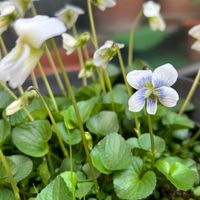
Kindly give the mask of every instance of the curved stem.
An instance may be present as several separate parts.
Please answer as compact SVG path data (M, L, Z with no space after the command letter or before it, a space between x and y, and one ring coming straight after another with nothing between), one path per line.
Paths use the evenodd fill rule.
M7 55L8 51L5 44L3 39L1 35L0 37L0 43L4 56Z
M154 166L155 158L155 146L154 137L152 124L151 117L147 112L147 118L148 124L150 135L151 146L152 156L152 168Z
M134 34L138 24L143 12L142 13L142 9L133 21L130 32L129 41L128 56L128 65L131 65L133 61L133 57L134 41Z
M105 76L105 81L107 85L107 87L109 91L112 105L112 110L115 111L115 103L113 93L112 86L108 73L105 68L103 68L104 78Z
M127 90L129 98L131 95L131 90L126 78L126 74L125 67L121 53L119 48L117 48L117 53L119 61L122 74ZM138 137L140 136L140 124L138 119L136 113L133 113L133 117L135 122L136 129L135 131Z
M41 75L45 84L45 86L52 101L54 105L56 112L60 111L58 109L58 108L55 98L49 83L45 73L42 67L40 62L39 61L38 65Z
M78 120L78 125L81 133L84 149L86 154L87 160L89 164L90 168L92 174L95 187L95 189L98 197L99 191L99 186L97 181L96 174L94 168L92 164L92 162L89 151L87 144L87 139L86 141L84 129L81 118L77 105L75 97L73 93L73 92L70 81L69 80L67 72L65 70L63 62L61 57L56 46L56 44L54 40L52 39L50 39L51 44L55 53L61 69L64 79L66 85L74 108L76 116Z
M91 27L93 38L93 40L95 48L96 50L98 47L98 43L96 31L95 27L93 14L92 10L91 1L89 0L87 0L87 4L89 17Z
M38 88L39 90L39 86L35 75L34 70L31 72L31 79L34 87Z
M0 148L0 160L1 160L6 172L8 177L9 177L12 189L16 200L21 200L19 192L19 187L18 189L17 184L13 176L10 168L7 161L5 156L4 155L2 150Z
M32 88L36 91L40 98L48 114L52 124L58 140L60 146L63 153L65 157L68 157L68 153L67 149L66 149L62 139L61 136L61 134L59 130L55 120L52 113L51 112L46 102L43 97L37 89L38 88L34 88L34 87Z
M185 100L180 109L179 114L180 115L182 115L184 112L189 102L193 96L196 89L200 80L200 69L199 69L196 76L191 88L186 98L185 99Z

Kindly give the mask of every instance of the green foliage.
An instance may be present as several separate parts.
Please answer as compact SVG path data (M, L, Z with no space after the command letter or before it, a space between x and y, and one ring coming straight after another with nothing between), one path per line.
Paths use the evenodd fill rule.
M101 173L108 174L112 173L113 171L125 169L130 165L131 161L131 151L129 147L127 146L126 142L123 138L123 137L116 133L111 133L103 138L93 149L91 153L91 155L92 161L94 165Z
M4 120L0 120L0 146L4 143L6 139L10 136L11 132L11 128L9 122L8 122Z
M121 199L134 200L146 198L148 196L153 193L154 190L156 185L156 176L154 172L150 170L144 170L144 164L142 160L138 157L133 157L132 159L132 163L129 168L123 171L115 173L113 182L116 194Z
M41 157L48 153L49 149L48 145L48 141L51 137L52 133L51 127L48 121L44 120L37 120L39 121L28 122L15 127L12 132L12 140L13 142L20 151L27 155L29 155L35 157Z
M10 190L6 188L2 188L4 187L0 188L0 192L1 196L0 194L0 200L15 200L15 198L11 190Z

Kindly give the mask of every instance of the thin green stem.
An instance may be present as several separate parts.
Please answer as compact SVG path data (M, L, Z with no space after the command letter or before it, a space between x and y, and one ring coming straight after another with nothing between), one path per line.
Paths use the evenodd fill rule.
M31 73L31 77L34 88L35 87L39 89L39 87L36 76L35 77L34 69Z
M3 39L1 35L0 39L0 43L3 53L4 56L7 55L8 51L5 44Z
M67 95L63 84L58 72L57 68L50 52L46 44L45 45L45 51L47 55L49 61L55 76L57 82L59 87L60 87L60 89L62 93L62 95L66 97Z
M95 26L93 14L92 10L91 1L89 0L87 0L87 4L89 17L91 29L93 37L93 40L95 48L96 50L98 47L98 43L96 31Z
M112 86L109 75L108 74L108 73L104 67L103 70L103 71L105 79L106 84L110 94L111 102L112 106L112 110L115 111L115 103L113 93Z
M83 56L80 46L78 49L77 47L77 52L78 56L81 69L84 70L85 68ZM74 24L72 27L72 31L75 38L76 38L78 34L77 35L77 30ZM86 70L84 73L84 77L82 78L83 82L83 85L86 86L87 85Z
M6 84L5 84L1 81L0 80L0 84L3 88L13 99L17 100L17 96L8 88ZM26 114L28 117L30 121L34 121L34 119L31 115L29 111L28 111L25 107L21 109L26 113Z
M73 92L70 81L69 80L67 72L65 70L63 62L56 45L55 41L52 39L50 39L51 44L55 53L61 69L64 79L66 85L71 99L72 104L73 104L76 116L78 120L78 124L81 134L84 148L86 155L91 171L92 174L95 187L95 189L98 196L99 192L99 187L96 176L94 168L92 164L92 162L86 140L85 135L84 129L80 115L77 105L75 97L73 93Z
M9 177L12 189L16 200L21 200L19 192L19 187L18 189L17 184L13 176L10 168L7 161L5 156L4 155L2 150L0 148L0 160L1 160L6 172L8 177Z
M121 53L119 48L117 48L117 53L120 65L121 70L125 85L127 89L128 95L130 98L131 94L131 90L126 78L126 74L125 67ZM135 130L138 137L140 134L140 124L138 119L136 113L133 113L133 117L135 122L136 130Z
M36 90L38 89L33 87L34 90L36 91L40 98L48 114L52 124L58 140L60 146L63 153L65 157L68 157L68 153L67 149L66 149L62 139L61 134L54 118L53 115L50 110L45 100L38 90Z
M152 156L152 166L154 166L155 158L155 147L154 136L152 124L151 117L147 112L147 119L150 135L151 146Z
M51 156L51 150L49 147L49 151L47 155L47 159L49 167L51 174L54 174L54 168Z
M181 148L180 148L173 153L176 154L177 154L184 149L185 149L192 145L200 136L200 130L198 130L194 135L188 142L181 146Z
M21 96L22 95L24 94L24 91L21 85L20 87L19 85L18 90Z
M128 65L132 65L133 59L134 42L134 37L135 31L137 27L138 24L143 12L141 10L139 13L133 21L130 32L129 41L128 56Z
M180 115L182 115L184 112L189 102L193 96L195 92L197 87L200 80L200 67L199 69L193 83L189 92L186 98L185 99L185 100L180 109L179 114Z
M45 73L42 67L40 61L38 64L38 67L40 71L42 77L46 88L51 99L54 105L56 112L60 111L58 109L58 108L55 98L49 83Z

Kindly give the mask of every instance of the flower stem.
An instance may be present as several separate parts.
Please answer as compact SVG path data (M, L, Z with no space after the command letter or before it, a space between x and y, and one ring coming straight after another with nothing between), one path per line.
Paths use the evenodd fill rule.
M87 0L87 4L89 17L91 29L93 37L93 40L95 48L96 50L98 47L98 43L96 31L95 27L93 14L92 10L91 1L89 0Z
M109 75L108 74L108 73L104 67L103 70L103 71L105 79L106 84L109 91L112 105L112 110L115 111L115 103L113 93L112 86Z
M78 56L81 69L84 70L85 68L83 56L80 46L79 48L78 46L77 51ZM72 31L75 38L76 38L78 34L77 31L76 27L74 24L72 27ZM84 73L84 76L82 80L83 80L83 85L86 86L87 85L86 70Z
M42 67L40 61L38 64L38 67L40 71L42 77L45 84L45 86L52 101L54 105L56 112L60 111L58 109L58 108L55 98L49 83L45 73Z
M66 149L62 139L61 134L59 130L55 120L52 113L51 112L45 100L38 90L36 90L38 89L33 87L34 90L36 91L40 98L48 114L52 124L58 140L60 146L63 153L65 157L68 157L68 153L67 149Z
M142 15L142 9L133 21L130 32L129 38L129 42L128 55L128 65L132 65L133 60L133 56L134 42L134 34L140 19Z
M152 166L154 166L155 158L155 147L154 136L152 124L151 117L147 112L147 118L148 124L150 135L151 146L152 156Z
M49 152L47 154L47 160L51 174L54 174L55 170L54 172L54 168L51 156L51 150L49 147Z
M0 160L1 160L6 172L8 177L9 177L12 189L16 200L21 200L19 192L19 187L18 189L17 184L13 176L10 168L6 159L5 155L4 155L2 150L0 148Z
M5 84L1 81L0 80L0 84L3 88L12 98L16 100L17 98L17 96L5 85L7 84ZM25 112L28 117L30 121L34 121L34 119L31 115L29 111L24 107L22 110Z
M199 69L196 76L194 81L186 98L185 99L185 100L180 109L179 114L180 115L182 115L184 112L189 102L194 94L195 91L197 87L200 80L200 67Z
M2 37L0 35L0 43L3 53L4 56L7 55L8 52L6 46Z
M95 191L96 191L98 197L99 191L99 187L96 176L94 168L92 164L92 161L90 156L89 151L87 144L87 139L86 141L84 129L81 118L77 105L75 97L73 93L73 92L70 81L69 80L67 72L65 70L63 62L61 57L56 46L56 44L54 40L52 39L50 39L51 44L55 53L61 69L64 79L66 85L74 108L76 116L78 120L78 124L81 134L84 148L86 155L90 168L92 174L95 187Z
M125 67L121 53L119 48L117 46L117 53L120 65L121 70L125 85L127 89L128 95L130 98L131 94L131 90L126 78L126 74ZM136 113L133 113L133 117L135 122L136 130L135 130L138 137L140 136L140 124L138 119Z
M63 96L65 97L67 96L64 86L60 77L56 66L51 54L49 49L48 48L46 44L45 45L45 51L47 55L47 57L49 61L55 76L56 80L58 84L58 86L59 86Z

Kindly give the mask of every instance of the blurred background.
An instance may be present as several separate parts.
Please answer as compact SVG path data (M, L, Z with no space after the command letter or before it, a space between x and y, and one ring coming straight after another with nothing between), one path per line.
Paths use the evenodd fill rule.
M167 30L163 32L157 31L151 31L145 18L142 18L135 34L134 58L143 59L152 66L156 67L164 63L169 62L178 68L184 67L191 63L194 63L200 61L200 54L190 49L193 39L188 35L188 31L191 27L200 23L200 0L157 0L156 2L160 3L161 7L161 12L167 24ZM139 12L144 2L143 0L117 0L116 6L112 8L109 8L102 12L93 6L93 9L96 27L100 41L100 44L103 44L105 40L110 39L127 44L128 46L130 28L133 21ZM62 8L66 4L73 4L82 7L87 12L87 4L85 0L41 0L35 2L35 5L39 14L43 14L53 16L55 12ZM80 33L85 30L90 31L89 20L87 14L79 17L77 24L78 30ZM11 28L8 32L4 33L3 37L4 37L9 48L13 48L16 37L14 32ZM123 52L125 57L127 53L126 48Z

